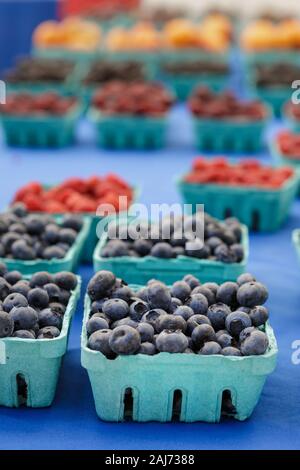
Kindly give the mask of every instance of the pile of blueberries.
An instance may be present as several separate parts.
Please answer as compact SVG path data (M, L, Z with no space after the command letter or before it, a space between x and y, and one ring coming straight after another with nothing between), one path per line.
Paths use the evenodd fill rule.
M290 84L299 77L300 71L300 67L294 64L289 64L285 62L280 62L273 64L260 64L256 66L255 77L256 85L262 87L290 87Z
M201 74L225 75L229 74L229 69L228 65L216 62L208 61L189 61L187 62L171 62L167 63L162 66L162 70L166 73L173 75L188 75Z
M5 73L4 80L9 83L18 83L23 82L35 83L64 82L73 70L74 68L74 63L64 59L50 59L34 57L26 57L19 60L14 68Z
M242 239L242 226L236 218L228 218L221 222L206 213L204 215L204 241L199 237L195 231L195 223L200 215L197 212L195 215L179 217L175 220L168 217L162 220L162 223L142 224L138 228L138 238L133 240L125 226L126 234L120 226L120 233L123 239L108 239L107 244L103 248L100 255L105 258L125 256L138 257L152 256L158 258L171 259L180 256L186 256L201 259L206 259L229 263L241 262L245 257L244 249L241 243ZM110 230L108 230L108 237L110 237Z
M132 61L116 62L112 62L101 60L93 63L84 81L85 85L101 84L113 80L117 80L128 81L126 82L141 80L145 79L145 75L142 63Z
M61 259L65 257L70 248L75 242L78 235L83 225L82 217L77 215L67 215L63 217L60 223L56 222L55 218L48 214L29 213L23 203L17 203L6 212L0 215L0 257L9 259L30 260L42 259L49 260L56 258Z
M17 271L8 271L5 265L0 262L0 338L11 337L26 339L52 339L58 337L61 331L65 312L72 292L77 287L77 277L73 273L67 272L62 272L52 275L46 272L40 272L33 275L30 280L24 279L21 273Z
M259 282L249 273L243 274L234 282L226 282L220 285L213 283L202 283L192 275L186 275L181 281L177 281L170 287L156 280L150 280L146 286L135 292L121 280L115 277L113 273L108 271L98 271L88 284L88 292L91 302L90 317L86 325L89 348L102 353L109 359L113 359L118 355L126 355L139 354L154 355L161 352L197 354L204 355L242 356L261 355L267 351L269 343L264 327L268 317L268 310L263 305L269 296L265 286Z

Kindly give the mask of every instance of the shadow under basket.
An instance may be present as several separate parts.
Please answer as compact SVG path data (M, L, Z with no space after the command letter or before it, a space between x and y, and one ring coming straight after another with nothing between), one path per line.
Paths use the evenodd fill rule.
M71 324L80 294L81 280L78 276L78 283L76 289L72 292L64 317L61 333L59 337L52 339L39 339L0 338L0 406L15 407L24 406L36 408L50 406L54 400L62 359L66 352Z
M202 151L223 152L232 152L236 153L247 152L247 153L258 152L261 150L263 143L263 133L269 120L266 119L258 121L246 122L240 122L232 120L218 119L208 119L194 118L193 121L195 142L197 149Z
M198 204L204 204L206 211L213 216L222 219L229 217L237 217L241 223L247 225L250 230L257 231L266 232L278 230L287 218L289 213L290 208L296 196L298 188L298 177L295 173L281 188L274 190L259 189L254 187L241 187L217 184L201 184L187 183L181 179L177 181L177 185L182 197L184 203L191 205L192 211L196 211Z
M134 284L138 283L146 284L149 280L154 278L170 285L187 274L192 274L197 277L203 282L216 282L221 283L227 281L235 281L239 275L245 272L247 264L249 247L248 246L248 230L244 225L242 241L245 255L241 262L228 264L212 260L203 260L185 256L180 256L174 259L162 259L151 256L147 256L142 258L128 256L105 258L101 257L101 252L107 242L107 233L104 233L95 250L94 255L94 268L95 272L102 270L112 271L118 277L124 279L127 283Z
M97 131L97 142L100 147L122 150L123 149L155 149L162 148L165 144L167 124L167 117L155 118L139 116L122 115L110 116L102 114L96 110L92 110L91 114L91 119L95 122Z
M223 416L230 416L242 422L250 416L259 400L266 378L275 369L277 356L277 343L272 329L267 323L266 330L269 340L269 348L263 356L227 357L221 355L205 356L194 354L178 354L162 353L152 356L145 355L119 356L114 360L109 360L99 352L90 350L87 345L86 323L89 317L90 301L86 296L81 347L81 358L82 366L87 369L92 388L97 414L104 421L120 422L131 420L141 422L153 421L164 422L174 421L189 422L203 421L213 423L219 422Z
M47 116L43 115L27 116L1 115L1 122L4 132L5 138L7 145L19 147L52 148L58 148L67 146L73 143L75 136L75 126L79 119L81 112L81 107L80 106L63 116Z

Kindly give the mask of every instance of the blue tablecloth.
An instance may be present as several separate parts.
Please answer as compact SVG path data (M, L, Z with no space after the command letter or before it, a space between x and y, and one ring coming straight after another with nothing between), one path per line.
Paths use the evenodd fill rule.
M300 293L299 288L300 270L291 241L291 230L300 225L300 204L298 200L293 206L289 220L279 232L274 234L251 234L249 270L269 286L271 318L278 340L280 353L277 369L267 380L261 399L251 418L246 422L226 421L218 425L200 423L194 424L114 424L102 422L96 417L91 390L86 372L80 365L80 335L83 307L80 301L70 336L69 350L64 362L56 398L52 407L48 409L10 409L0 408L0 449L212 449L297 449L300 444L300 366L293 365L291 360L293 340L300 339ZM120 173L129 181L142 186L141 201L149 205L153 203L171 203L180 201L174 183L174 177L186 171L196 153L192 145L192 137L189 119L182 107L178 107L171 116L169 143L167 149L151 153L143 152L109 152L95 148L93 130L84 122L77 133L80 145L61 151L35 151L0 148L0 203L3 208L8 204L15 190L25 183L34 180L50 183L55 183L71 175L86 176L114 171ZM83 290L92 274L92 267L81 267L80 272L83 278ZM268 159L266 154L260 158Z

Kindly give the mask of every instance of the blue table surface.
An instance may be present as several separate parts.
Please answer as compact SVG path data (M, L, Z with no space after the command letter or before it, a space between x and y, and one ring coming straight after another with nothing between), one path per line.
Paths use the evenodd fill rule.
M180 423L164 424L155 423L143 424L134 423L116 424L101 422L96 415L87 373L80 365L80 335L83 307L80 301L71 332L69 346L63 365L55 401L50 409L0 409L0 449L269 449L297 449L300 444L300 368L292 363L292 342L300 337L299 290L300 270L291 241L291 231L300 225L300 204L298 200L293 206L289 219L279 232L272 234L251 234L249 270L269 286L271 318L278 340L280 353L276 371L268 378L259 403L251 418L247 422L227 421L217 424L207 424L203 423L187 424ZM87 122L81 122L78 131L78 145L61 151L19 150L0 146L0 202L2 207L6 206L17 188L32 180L54 183L70 176L86 176L114 171L122 175L129 181L142 186L141 201L148 206L152 203L171 203L180 201L174 182L174 177L187 171L196 152L192 145L192 132L189 117L180 105L171 115L169 142L166 149L153 152L111 152L97 149L94 144L94 132ZM83 278L83 291L92 273L92 266L81 267L79 273ZM258 156L267 161L269 157L266 152ZM274 123L269 130L272 134L278 124Z

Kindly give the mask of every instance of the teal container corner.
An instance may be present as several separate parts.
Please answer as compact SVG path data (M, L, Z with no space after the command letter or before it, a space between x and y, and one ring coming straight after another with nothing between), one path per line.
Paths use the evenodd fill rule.
M95 249L93 259L94 271L105 270L112 271L116 276L121 278L130 284L145 284L151 279L155 278L167 284L171 284L178 280L183 278L186 274L192 274L197 277L203 282L216 282L221 283L227 281L235 281L239 275L245 272L249 254L249 243L247 226L243 228L242 242L245 254L244 259L239 263L226 264L218 261L204 260L200 260L185 256L180 256L174 259L164 260L149 256L142 258L135 258L127 256L112 258L105 258L101 257L101 252L107 241L107 233L103 234Z
M277 142L270 141L269 144L270 153L272 157L274 160L274 162L280 166L289 166L294 169L296 174L298 178L298 190L297 194L299 198L300 195L300 156L299 154L299 159L294 159L286 157L279 149L277 144L275 143Z
M81 115L81 106L78 105L73 111L64 116L11 116L2 114L0 118L1 123L4 133L6 144L10 146L22 147L53 148L61 148L73 144L75 137L75 127Z
M4 262L10 271L15 270L19 271L24 275L29 276L37 272L46 271L52 274L63 271L68 271L75 272L79 266L84 250L85 245L90 233L91 222L89 217L83 217L83 226L76 239L75 243L71 246L66 255L63 259L42 260L29 260L31 261L13 259L3 258L0 257L0 262ZM59 222L62 217L57 215L55 219Z
M266 103L272 108L275 117L280 118L283 113L283 108L285 104L291 97L291 89L282 87L275 88L259 87L255 87L253 92L257 98Z
M80 295L81 285L81 278L77 277L78 281L76 289L72 292L64 317L61 333L59 337L52 339L33 340L14 338L0 338L0 406L11 407L17 407L21 405L18 395L18 389L17 382L19 376L26 382L27 391L26 406L36 408L50 406L55 398L56 389L63 357L67 351L68 339L72 321Z
M149 356L140 354L132 356L120 356L113 360L108 360L99 352L90 350L87 346L87 337L86 326L90 311L90 299L86 295L85 302L85 308L81 339L81 364L87 370L94 397L96 412L101 420L113 422L124 422L124 399L126 390L131 389L133 397L133 421L142 422L154 421L163 422L171 421L174 396L174 391L181 391L182 397L182 403L179 421L184 422L191 422L202 421L216 424L221 418L221 410L223 391L230 391L233 405L235 409L234 418L242 422L250 417L259 400L267 376L272 373L276 366L278 349L274 333L271 327L268 323L265 329L269 339L269 348L263 356L233 357L226 357L221 355L207 356L184 354L159 353L153 356Z
M116 149L120 150L127 149L136 149L140 150L149 149L158 149L164 147L166 140L166 134L168 121L167 116L160 118L143 117L139 116L121 115L107 116L93 109L90 112L90 119L96 124L97 142L100 147Z
M229 79L229 77L224 75L209 74L205 75L196 75L182 74L174 75L165 73L163 76L164 80L167 82L174 92L178 100L183 101L187 100L192 93L194 89L200 86L207 86L215 92L219 92L227 87Z
M194 136L196 148L201 151L224 152L231 152L236 153L245 152L249 153L258 152L262 149L263 143L263 134L269 120L269 118L252 122L236 122L228 120L193 118Z
M300 264L300 229L294 229L292 233L292 241L294 245L297 255Z
M298 176L294 175L279 190L266 190L250 187L241 187L212 184L195 184L187 183L180 179L177 180L177 186L184 203L190 204L195 212L197 204L204 204L205 210L213 216L221 219L231 216L237 217L241 223L247 225L249 229L262 232L270 232L278 230L288 217L290 208L297 194L298 186Z

